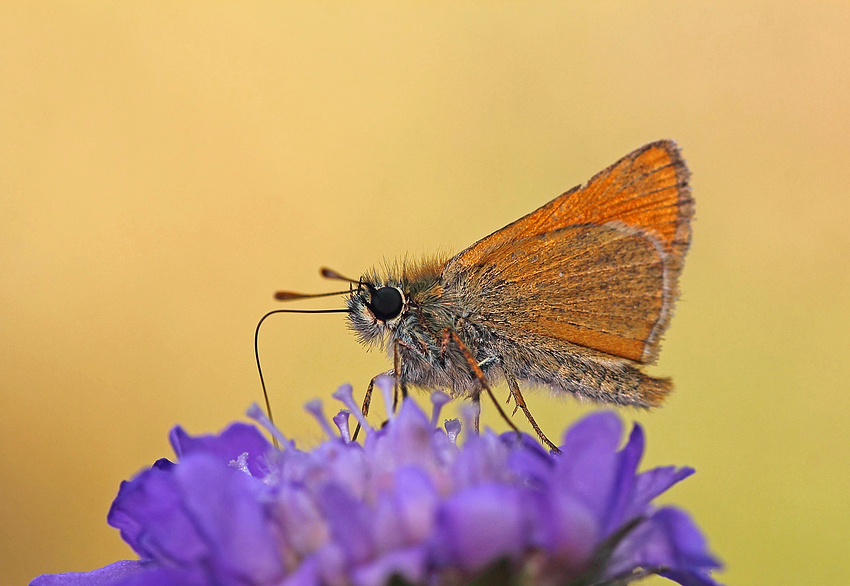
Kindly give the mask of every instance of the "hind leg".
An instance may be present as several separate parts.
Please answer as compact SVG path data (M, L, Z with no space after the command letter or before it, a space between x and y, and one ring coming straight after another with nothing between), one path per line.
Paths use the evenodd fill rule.
M558 447L553 444L542 431L529 410L515 378L506 372L506 379L512 396L518 408L522 410L531 425L543 443L550 447L555 453L560 453Z

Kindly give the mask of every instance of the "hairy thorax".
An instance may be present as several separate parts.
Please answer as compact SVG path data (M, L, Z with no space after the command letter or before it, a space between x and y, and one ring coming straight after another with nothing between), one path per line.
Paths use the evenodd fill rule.
M451 391L453 395L462 394L475 388L475 375L460 350L445 340L447 330L455 331L490 378L500 378L493 368L497 363L494 356L487 356L480 350L486 347L486 332L475 325L475 306L463 291L441 281L446 258L432 258L422 262L403 261L368 271L360 280L360 286L353 290L347 302L349 312L349 326L361 342L369 346L382 346L394 362L397 351L401 378L405 383L432 389L439 388ZM402 305L400 313L391 319L384 320L377 318L373 306L377 292L387 287L396 289L401 295Z

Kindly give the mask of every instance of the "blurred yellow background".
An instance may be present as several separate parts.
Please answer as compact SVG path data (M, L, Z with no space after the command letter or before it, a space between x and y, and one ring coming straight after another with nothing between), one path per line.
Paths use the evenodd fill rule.
M572 2L568 3L212 3L12 2L0 8L0 469L0 584L22 584L39 573L87 570L133 556L104 518L121 480L170 452L166 435L177 422L193 433L216 432L261 398L252 347L253 328L279 288L322 292L339 286L317 276L323 264L355 277L385 258L459 250L558 195L647 141L678 139L691 168L697 208L694 237L681 284L683 292L655 374L673 375L678 389L663 409L650 414L626 410L623 416L645 423L649 444L645 464L691 464L699 472L666 497L691 510L728 568L719 578L734 584L837 584L850 582L848 447L850 288L850 7L845 3ZM379 352L365 353L344 326L344 315L276 316L264 326L260 348L279 426L308 445L322 438L300 405L350 380L360 396L368 379L389 364ZM529 401L544 428L554 436L589 407L540 393ZM503 427L485 403L484 423ZM300 307L338 307L333 297Z

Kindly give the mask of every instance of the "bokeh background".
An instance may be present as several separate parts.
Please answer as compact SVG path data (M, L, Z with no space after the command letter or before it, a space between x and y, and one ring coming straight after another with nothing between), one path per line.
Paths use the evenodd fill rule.
M720 579L737 584L837 584L850 582L848 447L850 291L850 8L845 2L343 3L6 2L0 13L0 584L22 584L39 573L89 570L133 555L104 519L119 482L170 451L165 435L178 422L194 433L217 431L261 397L252 349L253 328L279 288L325 292L339 285L319 279L323 264L355 277L383 259L460 249L532 210L648 141L668 137L678 140L692 169L697 216L675 319L654 373L674 376L678 391L655 413L623 412L647 426L649 446L645 464L692 464L699 472L667 496L691 510L728 568ZM287 434L309 445L322 439L300 405L350 380L361 394L368 379L389 364L381 353L364 353L338 315L275 317L264 326L260 348L278 422ZM529 401L545 429L554 435L590 407L539 393ZM301 307L335 307L339 301L327 298ZM485 403L485 423L503 427Z

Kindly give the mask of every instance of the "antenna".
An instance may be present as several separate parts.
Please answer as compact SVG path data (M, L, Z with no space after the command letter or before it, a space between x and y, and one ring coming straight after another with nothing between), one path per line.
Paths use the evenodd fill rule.
M279 301L285 301L310 298L327 297L337 295L350 294L350 290L334 292L313 294L307 294L289 291L281 290L274 293L274 298Z
M340 280L349 282L355 284L359 285L363 284L361 280L356 280L346 277L335 271L326 267L322 267L320 271L321 276L328 279Z

